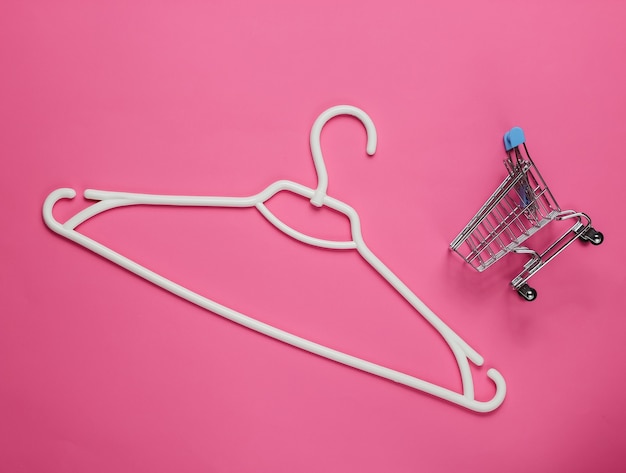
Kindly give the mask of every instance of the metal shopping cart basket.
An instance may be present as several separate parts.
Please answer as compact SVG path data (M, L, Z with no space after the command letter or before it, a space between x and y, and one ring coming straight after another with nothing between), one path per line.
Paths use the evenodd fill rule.
M537 292L526 283L532 276L577 239L597 245L601 244L604 238L602 233L595 230L591 225L591 219L584 213L571 210L561 210L531 158L526 147L524 134L521 128L515 127L504 135L504 143L508 158L503 162L508 171L508 176L449 246L480 273L510 252L529 254L530 259L524 266L523 270L510 284L525 300L532 301L537 297ZM539 230L551 222L570 219L575 223L568 230L541 253L522 245L525 241Z

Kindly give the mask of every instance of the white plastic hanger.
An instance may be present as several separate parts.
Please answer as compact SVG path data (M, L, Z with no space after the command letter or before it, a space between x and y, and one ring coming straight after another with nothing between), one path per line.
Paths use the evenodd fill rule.
M143 194L94 190L85 190L84 197L98 202L79 212L63 224L54 218L52 211L56 202L64 198L73 199L77 193L71 188L60 188L50 193L43 204L43 218L50 229L172 293L195 304L241 325L304 350L358 369L405 385L478 412L492 411L502 404L506 392L506 384L501 374L493 368L487 371L487 376L493 380L496 390L492 399L488 401L475 400L473 379L469 362L479 366L483 364L483 358L451 329L416 296L401 280L372 253L363 240L359 216L352 207L327 195L328 178L320 146L320 137L323 126L333 117L346 114L358 118L364 125L367 131L367 151L371 156L375 152L377 141L376 129L371 119L364 111L350 105L340 105L328 109L319 116L312 127L310 138L312 154L318 177L317 189L313 189L289 180L281 180L273 183L260 193L246 197L176 196ZM426 319L442 336L455 356L461 375L463 392L459 393L412 376L350 355L313 342L259 321L216 302L175 283L76 231L76 227L90 218L107 210L128 205L206 206L215 207L256 207L269 222L288 235L306 244L323 248L341 250L354 249ZM292 228L280 220L266 207L265 202L280 191L289 191L307 198L317 207L326 206L346 215L350 222L352 239L348 241L333 241L311 237Z

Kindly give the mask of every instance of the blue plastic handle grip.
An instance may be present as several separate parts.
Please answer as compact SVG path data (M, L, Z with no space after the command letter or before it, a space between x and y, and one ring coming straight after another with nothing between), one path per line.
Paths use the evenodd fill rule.
M514 148L525 142L525 137L522 128L518 127L513 127L511 130L504 134L504 143L506 151L509 151Z

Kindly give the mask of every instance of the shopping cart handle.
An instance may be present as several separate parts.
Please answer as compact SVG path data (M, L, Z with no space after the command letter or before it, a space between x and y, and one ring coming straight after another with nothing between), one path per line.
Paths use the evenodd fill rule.
M525 142L525 137L522 128L518 127L513 127L511 130L504 134L504 143L506 151L509 151L514 148Z

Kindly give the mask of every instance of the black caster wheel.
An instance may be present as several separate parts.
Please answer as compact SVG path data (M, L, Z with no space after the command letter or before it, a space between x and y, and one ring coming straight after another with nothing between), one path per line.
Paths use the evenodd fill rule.
M522 285L517 291L520 295L522 297L526 300L528 301L532 301L536 299L537 295L537 291L533 288L527 284Z
M599 245L603 242L604 238L603 234L601 232L595 231L594 232L590 240L590 242L594 245Z
M594 245L600 245L604 241L604 237L602 233L598 231L596 231L593 227L589 227L583 234L581 238L583 241L592 243Z

